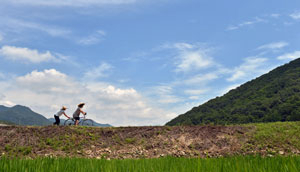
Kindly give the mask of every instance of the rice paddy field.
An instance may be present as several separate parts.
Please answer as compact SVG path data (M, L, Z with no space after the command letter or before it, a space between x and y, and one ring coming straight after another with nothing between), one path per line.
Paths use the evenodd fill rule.
M237 156L239 157L219 158L179 158L169 157L154 159L144 159L132 160L134 159L118 160L92 159L68 158L48 158L26 159L16 159L0 158L0 171L3 172L74 172L296 172L300 171L300 156L294 156L286 157L278 156L272 157L250 156Z

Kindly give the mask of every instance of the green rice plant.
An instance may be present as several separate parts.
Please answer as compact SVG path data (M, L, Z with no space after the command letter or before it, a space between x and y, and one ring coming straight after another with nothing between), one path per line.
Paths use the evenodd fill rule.
M234 172L285 172L298 172L300 168L300 156L286 157L282 157L278 156L274 157L246 156L247 157L237 156L239 157L219 158L210 158L206 159L194 158L180 158L168 157L156 159L142 159L134 160L130 159L120 160L91 159L71 158L48 158L26 159L11 159L3 157L0 160L0 171L11 172L19 171L26 172L59 172L63 171L82 172L156 172Z

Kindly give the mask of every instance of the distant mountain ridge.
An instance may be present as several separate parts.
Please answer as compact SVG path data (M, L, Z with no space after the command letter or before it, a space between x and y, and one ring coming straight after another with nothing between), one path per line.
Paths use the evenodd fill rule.
M180 115L166 124L167 125L192 125L207 124L211 123L216 124L235 124L259 122L290 121L300 121L300 59L297 59L279 67L255 79L244 84L237 88L230 91L224 95L211 100L197 107L192 108L192 109L184 114Z
M51 125L51 123L48 119L41 115L33 111L29 108L25 106L18 105L11 107L6 107L2 105L0 105L0 121L4 121L9 123L13 123L19 125L33 125L40 126Z
M98 123L94 121L93 125L99 127L112 127L112 125L108 124L104 124ZM60 118L60 125L64 125L64 123L66 119L64 119ZM52 118L47 119L52 122L52 123L56 121L54 120L56 119Z

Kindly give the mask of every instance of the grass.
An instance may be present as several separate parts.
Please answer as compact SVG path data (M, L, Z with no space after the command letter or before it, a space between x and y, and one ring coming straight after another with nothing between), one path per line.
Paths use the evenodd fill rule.
M249 140L247 144L250 150L253 149L267 150L270 154L275 154L279 152L279 151L283 151L286 153L293 153L294 150L300 150L300 141L299 143L300 137L300 122L276 122L272 123L264 123L248 124L245 126L254 126L256 130L253 130L246 134Z
M127 144L134 144L136 141L136 139L134 138L126 138L125 141Z
M288 157L271 157L249 156L243 157L220 158L201 159L197 158L190 159L188 158L176 158L170 157L155 159L145 159L133 160L129 159L125 160L106 160L70 158L40 158L32 160L26 159L14 159L0 158L0 171L11 172L19 171L26 172L44 172L48 171L55 172L67 171L80 172L92 172L96 171L113 172L172 172L234 172L273 172L277 171L284 172L298 172L300 168L300 156Z
M277 122L275 123L271 123L267 124L261 123L263 124L256 124L257 129L254 136L255 136L257 141L264 142L268 142L271 144L275 145L275 144L288 146L289 145L293 145L297 147L298 148L300 148L300 142L299 144L300 134L300 122Z

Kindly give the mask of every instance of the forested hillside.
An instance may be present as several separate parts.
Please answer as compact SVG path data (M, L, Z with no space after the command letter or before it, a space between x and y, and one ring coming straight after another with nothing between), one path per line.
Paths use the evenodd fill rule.
M297 59L279 67L266 74L246 83L235 89L230 91L222 97L218 97L190 110L184 114L180 115L166 124L167 125L194 125L211 123L218 124L236 124L245 123L262 122L285 121L296 121L300 120L300 59Z
M40 126L47 125L51 125L52 123L47 119L43 116L33 111L27 107L19 105L17 105L13 107L7 107L0 105L0 120L10 124L25 125L36 125Z

